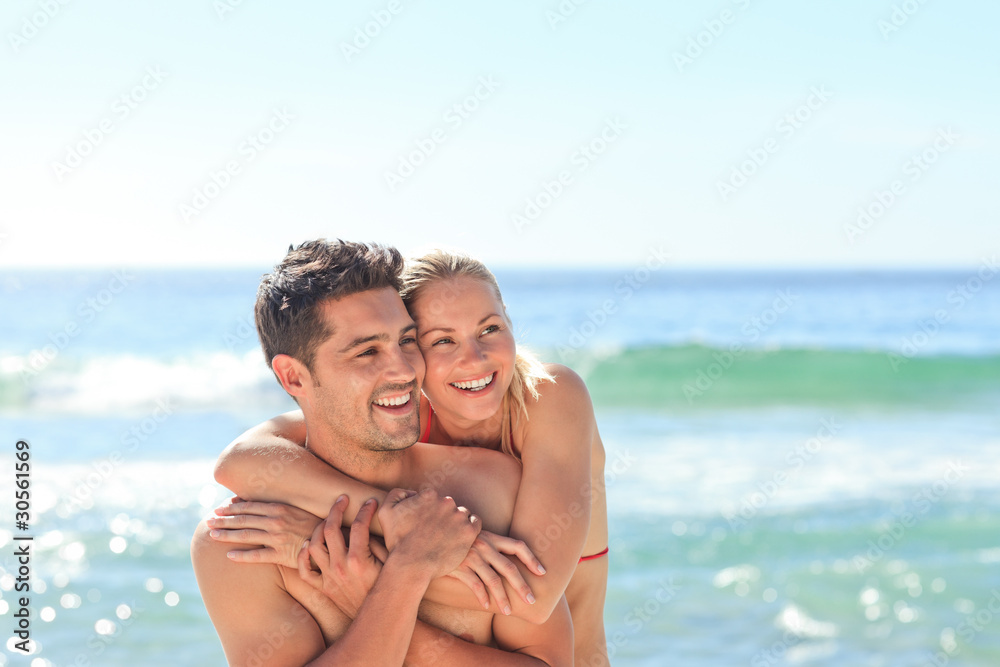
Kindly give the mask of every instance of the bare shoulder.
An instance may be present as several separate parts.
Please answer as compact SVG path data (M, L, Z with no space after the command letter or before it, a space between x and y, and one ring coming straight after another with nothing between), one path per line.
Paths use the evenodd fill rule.
M210 529L203 519L195 529L191 544L191 552L192 560L196 573L200 570L205 570L217 566L218 562L219 551L223 551L221 556L227 560L225 550L226 545L215 540L210 537Z
M571 419L593 419L593 408L589 392L583 379L574 371L565 365L554 363L545 364L545 368L555 379L551 382L541 382L537 387L540 397L536 400L527 402L529 420L555 418L560 420Z
M227 558L228 545L210 538L210 530L203 519L197 526L191 544L191 555L193 567L202 598L211 617L217 627L225 622L229 611L235 602L234 590L231 585L235 579L234 563ZM244 573L251 575L258 574L259 570Z
M321 653L325 647L323 634L315 619L286 589L278 567L271 564L242 564L229 560L227 556L229 545L213 540L204 521L197 526L191 545L192 561L202 599L222 644L229 664L261 664L261 660L271 658L270 664L304 664ZM295 642L284 641L294 634Z
M271 565L249 566L237 563L229 559L227 555L232 545L210 538L210 528L202 520L196 528L191 544L192 565L200 588L204 597L218 599L230 597L234 592L228 585L233 581L253 582L282 589L281 577L277 568Z
M553 377L554 381L538 383L539 396L536 400L526 399L527 419L519 419L514 431L515 441L523 460L527 463L542 453L554 466L579 456L581 451L591 447L597 435L597 425L593 405L584 380L573 370L562 364L545 364L546 369Z
M557 363L544 363L543 366L555 379L555 383L543 383L543 386L554 384L566 386L568 385L578 389L586 390L586 386L583 379L572 369L567 366Z

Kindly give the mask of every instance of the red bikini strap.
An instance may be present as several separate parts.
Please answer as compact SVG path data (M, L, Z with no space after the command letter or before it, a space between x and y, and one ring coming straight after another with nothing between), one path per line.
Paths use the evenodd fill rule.
M581 557L579 562L587 561L599 558L609 553L609 547L607 547L602 551L593 555L585 556Z
M429 435L433 416L433 409L429 402L428 405L428 415L427 424L422 435L421 434L420 442L428 442Z

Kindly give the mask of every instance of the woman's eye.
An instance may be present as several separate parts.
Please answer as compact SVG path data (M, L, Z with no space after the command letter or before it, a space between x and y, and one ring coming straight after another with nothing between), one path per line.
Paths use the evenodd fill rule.
M484 334L491 333L495 332L500 330L500 329L499 325L490 325L490 326L486 328L483 332Z
M444 338L440 339L439 339L433 343L432 342L432 346L436 346L440 344L451 342L450 339Z

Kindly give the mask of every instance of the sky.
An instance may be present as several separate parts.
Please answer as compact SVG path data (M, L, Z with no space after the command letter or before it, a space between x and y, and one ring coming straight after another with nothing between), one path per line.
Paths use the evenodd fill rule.
M322 236L392 243L408 253L436 245L462 248L494 266L615 266L639 264L653 252L666 253L677 267L973 267L1000 250L1000 204L995 196L1000 155L1000 50L994 40L1000 5L984 1L849 0L833 3L750 0L693 2L578 0L490 3L444 3L383 0L348 3L266 3L259 0L178 0L174 2L11 0L0 9L0 267L271 267L291 244Z

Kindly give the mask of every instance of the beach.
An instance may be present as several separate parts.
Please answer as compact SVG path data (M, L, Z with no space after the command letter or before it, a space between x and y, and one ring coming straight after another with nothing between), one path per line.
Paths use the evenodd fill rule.
M631 267L545 270L522 268L496 271L520 343L581 373L590 389L607 455L606 475L611 540L606 629L613 665L1000 665L1000 290L994 262L956 271L704 271L667 269L652 255ZM295 407L263 362L251 317L260 269L3 271L0 276L5 316L0 324L0 405L4 426L0 463L13 472L18 439L30 444L31 517L26 530L16 528L14 500L0 503L0 610L10 623L19 607L17 537L31 536L30 633L37 651L27 659L6 642L0 665L223 665L224 657L194 580L187 546L197 521L231 494L212 480L214 458L234 437L259 421Z

